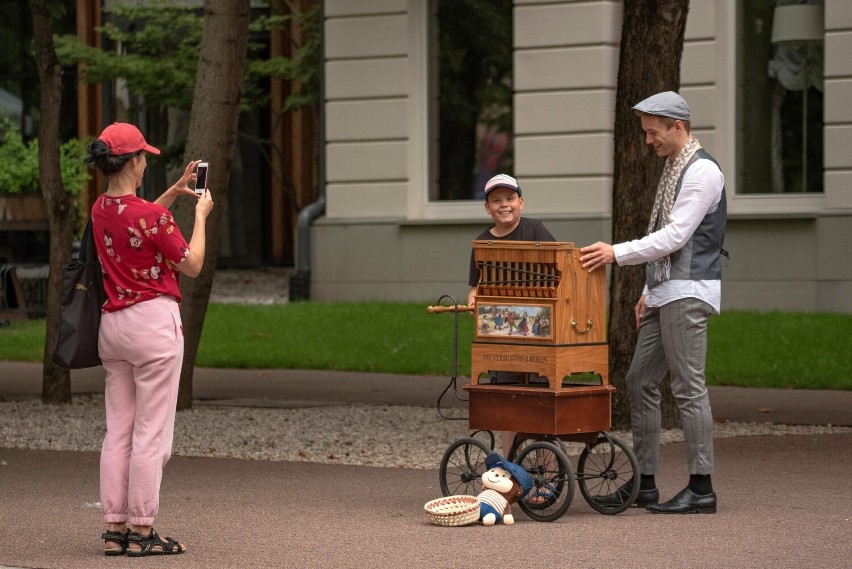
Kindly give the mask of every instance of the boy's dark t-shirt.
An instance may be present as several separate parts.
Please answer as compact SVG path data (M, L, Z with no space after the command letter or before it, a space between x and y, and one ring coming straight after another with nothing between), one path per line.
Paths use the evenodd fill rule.
M542 222L536 219L522 217L518 226L510 233L502 237L496 237L490 233L490 228L483 231L475 240L511 241L523 241L556 242L555 238L544 225ZM479 270L474 259L473 251L471 251L469 282L469 286L473 287L477 285L479 281Z

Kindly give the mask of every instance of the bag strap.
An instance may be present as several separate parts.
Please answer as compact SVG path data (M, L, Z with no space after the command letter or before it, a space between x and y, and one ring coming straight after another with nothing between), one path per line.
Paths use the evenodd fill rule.
M80 247L78 254L78 261L85 262L89 259L97 259L97 254L94 239L92 225L92 219L90 216L85 229L81 238Z

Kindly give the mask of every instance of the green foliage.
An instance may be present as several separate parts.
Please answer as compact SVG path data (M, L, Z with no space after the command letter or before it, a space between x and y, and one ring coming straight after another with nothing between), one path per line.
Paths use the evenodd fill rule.
M291 16L274 15L261 17L251 24L250 31L254 33L262 33L274 30L283 31L289 37L294 49L292 58L276 57L266 59L250 58L247 64L244 94L247 98L260 104L265 104L269 96L269 90L265 88L264 82L266 78L280 79L293 82L297 89L285 98L284 112L318 103L319 97L319 76L321 64L320 59L322 37L319 5L302 12L298 12ZM288 34L292 21L300 31L305 40L301 43ZM260 53L264 46L251 44L249 49Z
M89 82L107 82L124 78L130 94L140 96L144 106L150 108L162 106L184 109L191 108L203 30L203 17L199 8L164 0L153 0L145 3L129 4L116 3L103 9L112 16L109 22L99 28L105 39L122 47L119 53L85 45L74 35L56 36L57 57L64 66L84 62L84 79ZM258 34L277 28L285 29L293 19L309 40L297 48L293 59L283 58L260 59L266 48L264 44L256 41L249 44L250 51L243 92L243 108L253 108L267 104L269 93L264 81L271 77L298 82L302 87L285 102L288 110L315 103L318 99L320 36L319 12L317 8L297 14L291 18L282 16L262 17L252 23L251 31Z
M0 121L0 132L3 136L0 140L0 192L11 194L36 193L40 191L39 176L39 151L37 138L26 142L22 139L21 134L7 118L3 117ZM85 142L73 138L60 146L60 166L63 185L66 191L73 197L79 196L90 176L83 161L85 153Z
M64 66L84 62L83 79L92 83L126 79L128 91L133 95L144 96L145 105L152 107L165 106L186 109L191 108L193 91L203 28L203 20L197 9L165 0L155 0L142 4L116 4L103 10L115 17L99 29L107 40L121 46L121 53L116 53L85 45L74 35L56 36L57 57Z
M24 142L17 130L8 129L0 143L0 191L11 194L32 193L39 191L39 183L38 154L35 139L28 144Z
M286 305L256 306L209 304L196 365L201 367L311 369L451 376L454 314L429 315L425 310L425 303L327 303L306 302ZM852 327L852 315L726 312L710 320L707 372L708 384L750 387L832 389L852 390L852 352L849 348L849 331ZM45 321L31 321L0 328L0 360L42 361ZM459 314L457 376L466 377L470 372L470 348L473 335L473 319L467 314Z

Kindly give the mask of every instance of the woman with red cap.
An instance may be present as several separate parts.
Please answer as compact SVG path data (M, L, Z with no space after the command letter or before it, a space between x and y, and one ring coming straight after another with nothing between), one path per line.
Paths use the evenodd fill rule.
M100 492L107 530L103 535L106 555L141 556L184 553L187 546L171 538L162 539L152 527L159 508L159 493L163 467L170 458L184 343L179 309L180 295L178 272L193 278L201 272L205 253L205 222L213 206L209 190L198 196L189 186L199 161L190 161L180 178L153 203L136 196L147 166L146 155L161 152L147 143L138 128L128 123L113 123L89 147L85 162L107 176L108 188L94 203L92 214L93 235L102 269L107 299L103 307L98 349L106 373L105 386L106 431L100 460ZM167 208L182 194L197 200L191 241L187 243Z

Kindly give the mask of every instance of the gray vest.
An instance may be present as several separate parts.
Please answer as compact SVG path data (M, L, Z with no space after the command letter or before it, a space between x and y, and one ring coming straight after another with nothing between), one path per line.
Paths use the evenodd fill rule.
M726 194L723 186L720 202L716 211L706 214L690 238L681 249L671 254L671 280L721 280L721 255L728 256L727 252L722 248L726 226ZM680 191L685 173L696 160L709 159L718 166L718 162L701 147L692 157L684 169L678 181L676 189L676 198ZM650 290L654 285L654 271L655 263L649 262L646 267L646 282Z

